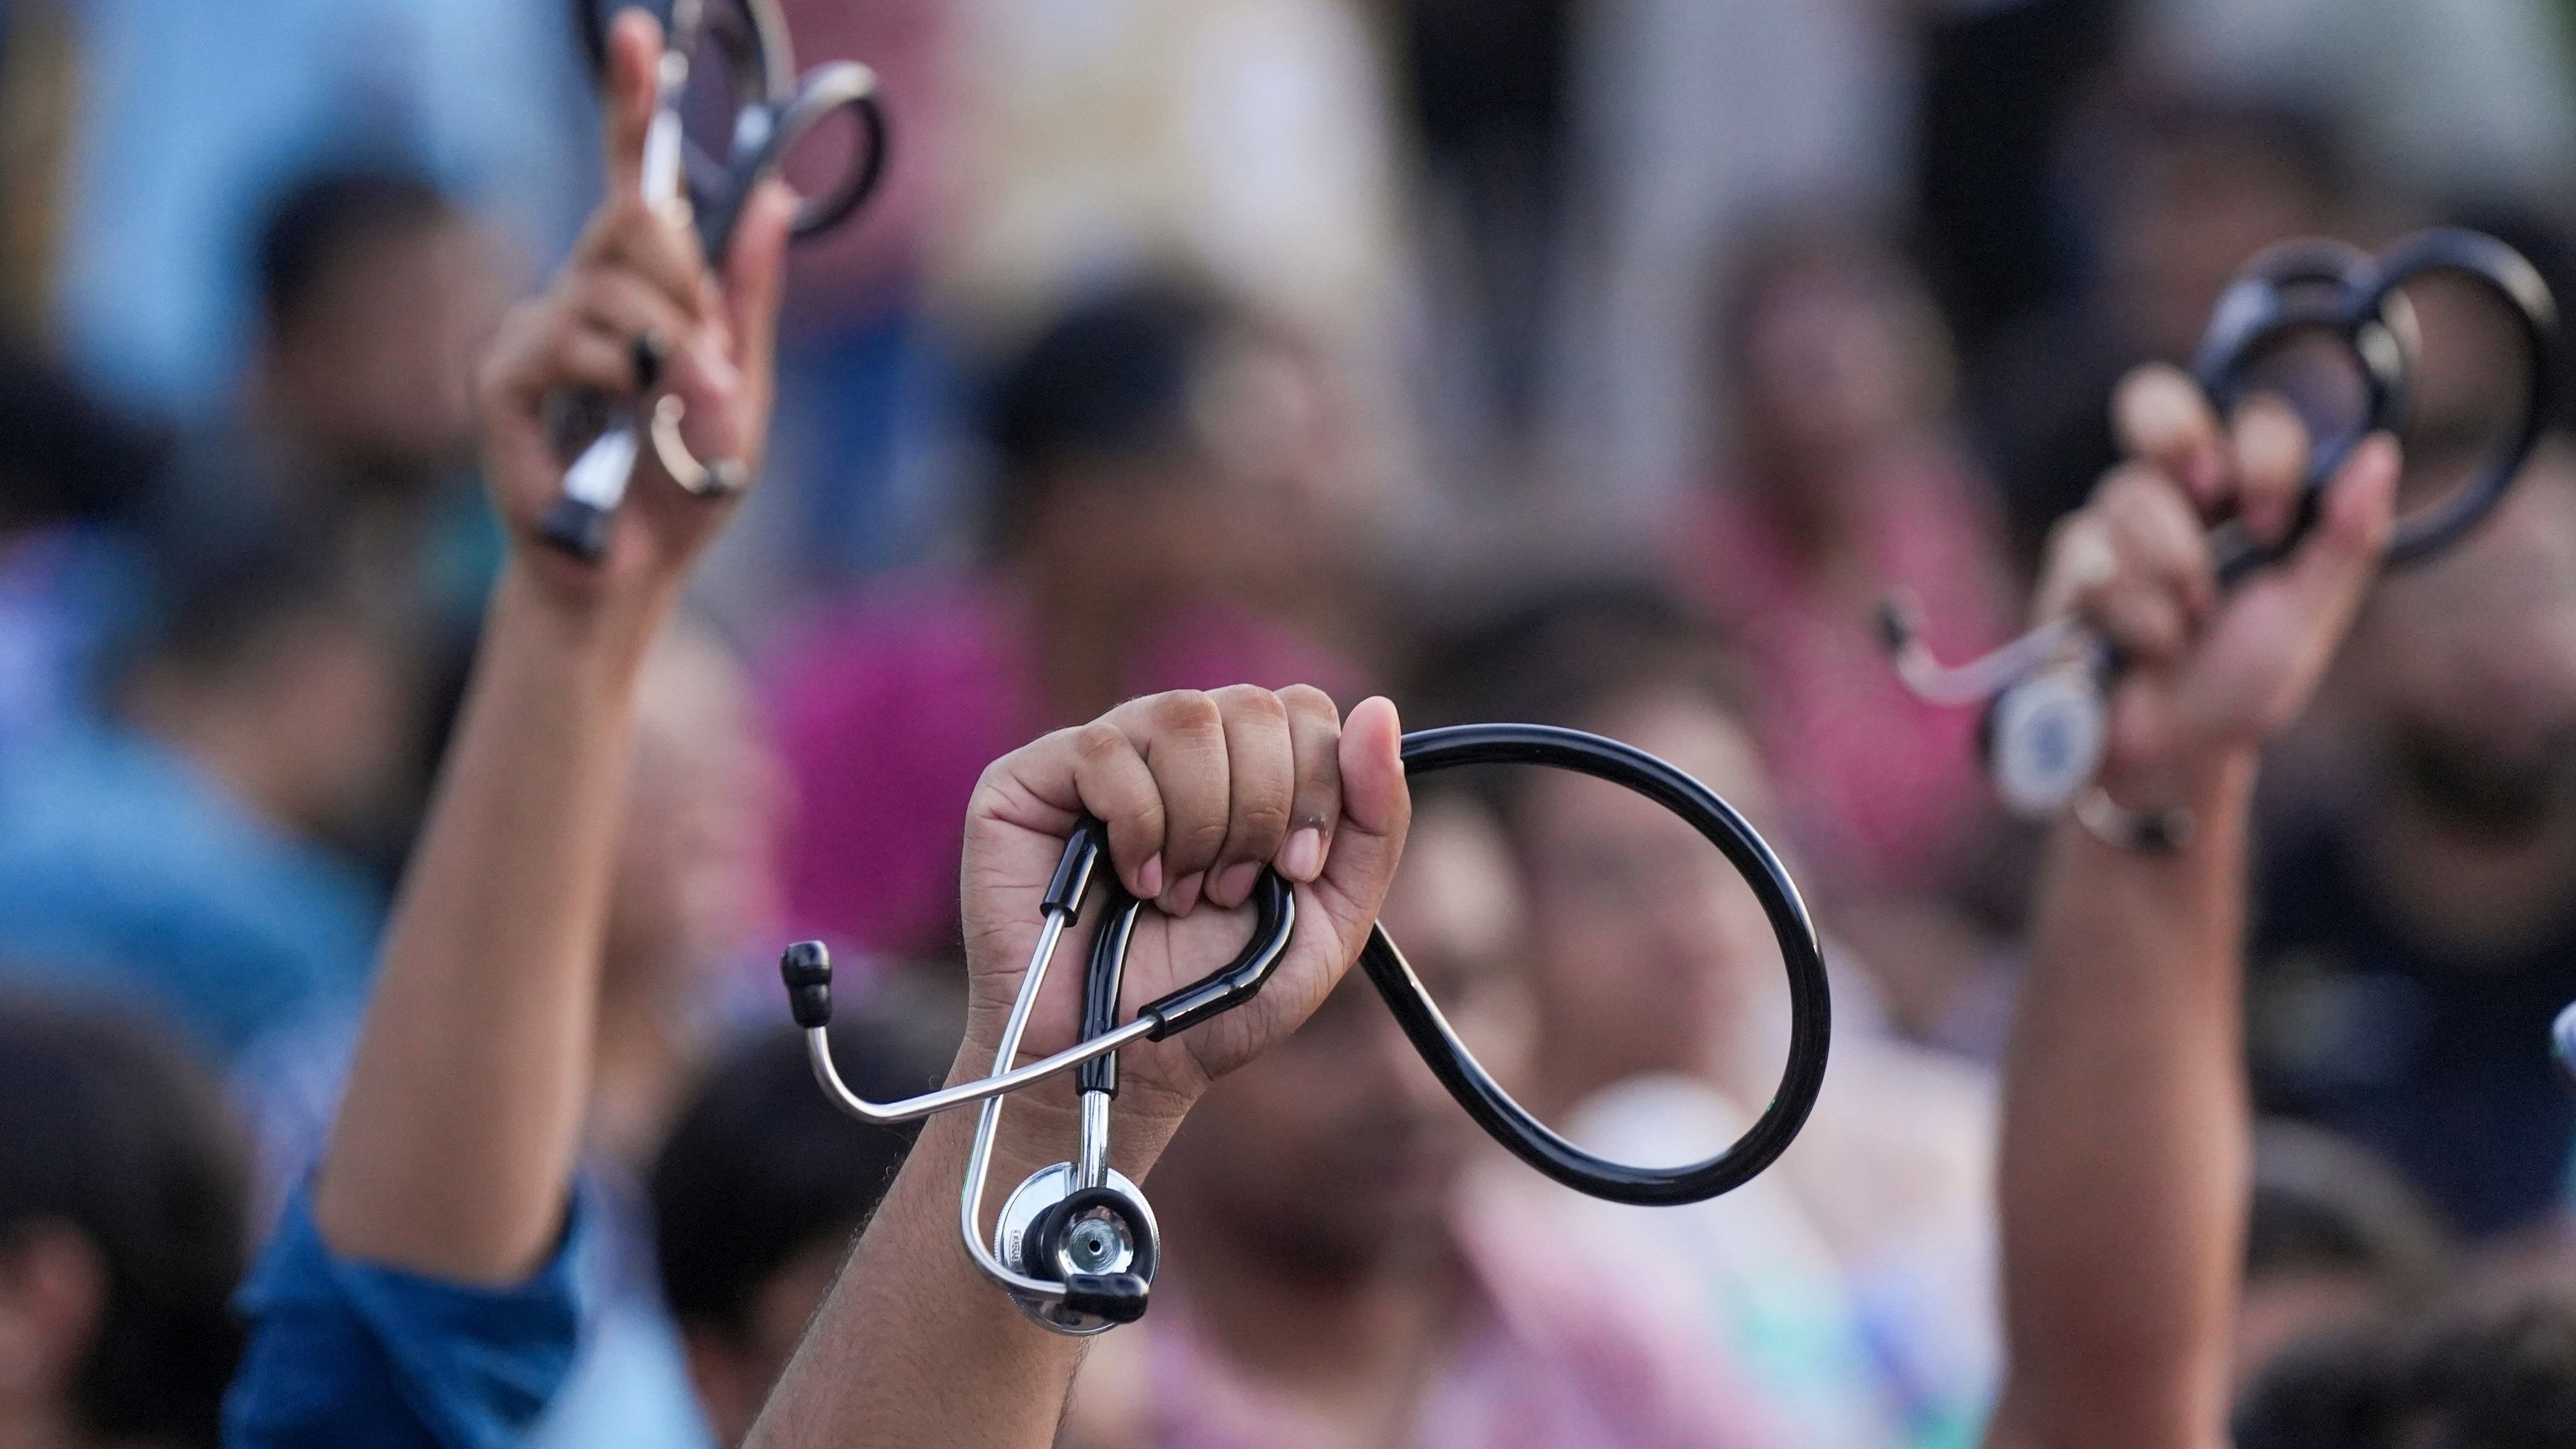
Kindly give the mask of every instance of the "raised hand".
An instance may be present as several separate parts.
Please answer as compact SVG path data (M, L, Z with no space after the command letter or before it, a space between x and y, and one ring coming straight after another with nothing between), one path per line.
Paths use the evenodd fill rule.
M2088 505L2058 526L2038 594L2041 618L2083 614L2128 661L2115 689L2103 785L2124 807L2156 810L2189 794L2216 764L2268 740L2303 711L2349 627L2390 537L2400 456L2394 439L2378 433L2357 447L2327 486L2316 527L2289 557L2221 593L2214 569L2208 524L2232 513L2264 545L2282 540L2295 519L2310 440L2287 406L2257 397L2223 427L2194 383L2174 368L2150 364L2125 378L2114 402L2114 422L2129 460L2105 476Z
M1298 914L1290 951L1257 998L1162 1043L1133 1045L1122 1054L1122 1091L1157 1109L1185 1110L1209 1081L1254 1057L1300 1024L1339 980L1366 940L1401 854L1410 808L1398 747L1397 711L1384 698L1366 701L1344 723L1328 696L1305 686L1274 692L1240 685L1211 693L1175 692L1131 701L1090 724L1051 734L988 767L969 808L963 867L963 915L971 983L968 1061L988 1061L1041 925L1039 902L1079 813L1089 812L1107 825L1110 862L1128 891L1161 907L1140 917L1127 961L1124 1010L1196 981L1227 961L1250 935L1250 913L1240 909L1268 864L1296 886ZM1052 973L1026 1038L1025 1051L1042 1055L1074 1043L1081 972ZM1079 942L1067 942L1059 959L1079 962Z
M536 542L537 522L559 493L569 458L550 424L550 402L580 391L625 401L675 393L686 407L681 436L701 460L737 460L757 477L772 405L775 336L784 252L796 202L780 182L763 183L747 203L719 277L710 271L687 217L658 211L642 196L644 142L655 111L661 28L641 9L627 8L610 31L604 126L608 190L566 265L546 294L518 309L505 326L481 377L487 478L525 569L550 594L573 601L667 596L734 506L727 500L691 496L671 481L648 446L599 567L578 563Z

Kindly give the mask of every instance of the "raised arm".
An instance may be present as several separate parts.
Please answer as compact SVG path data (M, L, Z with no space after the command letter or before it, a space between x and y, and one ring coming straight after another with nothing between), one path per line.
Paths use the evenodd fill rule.
M638 182L660 36L650 20L630 9L614 29L607 124L609 195L551 292L512 317L482 381L487 478L510 535L510 557L492 599L471 687L424 834L402 885L348 1091L314 1189L314 1219L333 1252L467 1284L512 1284L546 1261L562 1229L588 1079L595 990L639 668L651 640L675 604L690 563L729 507L687 495L648 462L598 567L581 565L538 542L535 523L560 486L565 460L547 425L548 400L578 390L630 398L658 375L686 404L685 438L699 457L757 460L768 417L773 324L791 199L775 188L754 199L720 283L708 275L691 231L645 206Z
M1228 913L1251 894L1259 864L1271 862L1297 886L1297 926L1288 954L1258 998L1167 1042L1131 1048L1122 1058L1112 1164L1140 1181L1204 1086L1302 1023L1358 955L1391 880L1410 818L1394 709L1382 699L1361 704L1344 724L1322 694L1305 688L1166 695L1129 703L1093 724L1047 737L989 769L970 809L964 869L971 1016L955 1079L986 1070L1039 923L1038 904L1078 810L1105 821L1117 876L1134 893L1182 914L1140 921L1125 983L1126 1009L1201 977L1243 943L1247 922ZM1040 1449L1053 1441L1080 1354L1080 1342L1036 1328L972 1267L958 1238L957 1199L973 1123L955 1112L930 1123L826 1302L748 1442L755 1449L949 1446ZM1070 1095L1041 1087L1013 1099L993 1180L999 1192L1071 1152L1077 1125ZM1072 1044L1078 972L1051 975L1024 1056Z
M2229 1339L2237 1296L2249 1147L2239 1025L2248 811L2259 746L2304 709L2374 572L2389 530L2397 467L2395 445L2382 436L2360 448L2332 485L2320 525L2289 561L2219 595L2200 517L2236 506L2267 542L2285 530L2307 446L2297 424L2276 407L2248 411L2224 434L2188 381L2168 369L2142 369L2121 389L2116 418L2132 458L2053 539L2042 609L2089 615L2134 661L2115 691L2107 794L2128 811L2187 810L2193 827L2177 850L2115 846L2070 820L2053 837L2007 1069L2002 1195L2010 1377L1988 1441L2000 1449L2216 1449L2227 1437Z

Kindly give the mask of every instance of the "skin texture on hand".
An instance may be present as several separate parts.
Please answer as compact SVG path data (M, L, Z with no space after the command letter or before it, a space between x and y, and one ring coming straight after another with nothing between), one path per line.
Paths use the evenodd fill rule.
M2194 384L2176 370L2156 364L2126 378L2115 401L2114 425L2132 459L2105 476L2087 507L2057 526L2038 594L2041 617L2081 613L2121 649L2127 662L2114 690L2105 787L2131 808L2157 809L2194 790L2216 765L2275 736L2304 710L2351 623L2391 534L2399 460L2395 442L2383 434L2365 439L2328 482L2316 526L2286 561L2258 569L2223 595L2214 576L2208 523L2232 514L2264 545L2278 544L2292 523L2309 452L2307 437L2288 408L2265 396L2252 399L2224 429Z
M1327 696L1302 686L1277 693L1242 686L1207 694L1183 691L1131 701L1091 724L1048 736L988 768L970 804L963 867L963 911L970 969L970 1041L989 1057L1042 923L1036 908L1078 813L1088 811L1108 826L1110 864L1129 891L1162 907L1140 917L1129 952L1123 1010L1199 980L1229 959L1250 934L1242 906L1264 865L1274 865L1297 889L1298 922L1285 958L1257 997L1171 1040L1137 1045L1122 1053L1122 1097L1181 1111L1213 1080L1294 1029L1327 995L1365 942L1401 853L1409 812L1395 709L1383 698L1363 702L1344 725ZM1074 1044L1080 974L1051 975L1023 1048L1038 1055ZM1061 949L1074 960L1079 936Z
M2131 457L2055 535L2040 602L2045 613L2083 613L2133 661L2115 688L2113 753L2104 786L2132 806L2187 808L2202 828L2168 854L2115 849L2068 822L2054 833L2007 1064L2002 1203L2010 1375L1987 1440L2000 1449L2217 1449L2225 1443L2231 1349L2250 1147L2240 1019L2248 819L2258 747L2302 711L2349 627L2390 535L2398 458L2388 438L2371 438L2336 474L2314 531L2289 557L2221 595L2212 571L2206 521L2234 512L2262 542L2278 542L2291 519L2307 443L2277 404L2254 403L2223 433L2187 379L2160 367L2134 373L2121 390L2115 419Z

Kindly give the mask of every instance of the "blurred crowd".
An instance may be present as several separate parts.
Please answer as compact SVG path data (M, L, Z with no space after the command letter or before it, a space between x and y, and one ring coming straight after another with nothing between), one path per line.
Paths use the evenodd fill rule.
M1087 1365L1065 1434L1079 1446L1646 1444L1933 1447L1974 1443L1998 1380L1992 1101L2035 838L1989 801L1974 717L1905 694L1874 628L1882 600L1910 598L1946 659L2008 638L2047 530L2114 460L2105 399L2126 367L2188 357L2229 274L2269 241L2470 222L2510 239L2576 300L2576 13L2519 0L784 0L799 58L874 65L895 125L890 179L858 223L795 254L770 469L648 673L605 961L589 1128L597 1321L540 1444L697 1447L739 1439L906 1142L840 1119L811 1085L766 962L802 934L868 966L840 1060L872 1098L935 1078L960 1029L957 862L967 797L988 760L1140 692L1241 682L1393 695L1411 726L1499 718L1583 726L1659 753L1719 790L1784 849L1832 944L1836 1058L1817 1118L1775 1172L1735 1195L1668 1212L1592 1203L1499 1159L1355 983L1282 1048L1213 1089L1153 1182L1168 1228L1168 1298ZM0 10L0 1336L0 1439L58 1420L95 1442L206 1444L236 1341L222 1302L329 1122L391 889L423 812L502 546L477 484L473 369L508 305L559 255L595 192L592 107L569 13L497 0L20 0ZM2549 397L2550 432L2513 500L2465 547L2383 584L2317 710L2268 773L2245 1040L2263 1113L2239 1373L2250 1395L2369 1369L2312 1346L2503 1279L2576 1282L2575 1113L2541 1029L2576 992L2576 413ZM1779 956L1754 897L1678 822L1595 781L1511 777L1425 792L1388 923L1453 1020L1518 1094L1579 1141L1633 1160L1704 1155L1765 1105L1786 1046ZM2485 318L2429 295L2408 466L2429 485L2477 454L2523 385Z

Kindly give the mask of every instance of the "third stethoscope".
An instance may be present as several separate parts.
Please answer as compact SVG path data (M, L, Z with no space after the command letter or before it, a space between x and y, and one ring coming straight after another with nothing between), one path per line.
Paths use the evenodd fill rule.
M2222 588L2288 553L2316 522L2320 495L2335 471L2369 432L2397 429L2406 409L2417 348L2416 320L2402 288L2428 275L2449 273L2493 294L2515 326L2529 381L2522 410L2466 485L2400 521L2386 557L2391 566L2415 562L2449 548L2492 512L2512 485L2536 442L2554 398L2556 318L2550 291L2526 258L2492 237L2457 229L2436 229L2408 238L2377 258L2331 240L2288 243L2262 252L2221 295L2194 363L2193 374L2222 417L2255 391L2259 362L2298 337L2325 336L2342 348L2363 388L2360 425L2318 440L2310 456L2299 514L2284 541L2265 549L2236 521L2220 524L2210 536ZM2089 623L2071 616L2048 622L1976 661L1944 667L1924 647L1909 607L1896 602L1882 620L1900 676L1917 697L1942 705L1988 704L1982 736L1989 774L2002 801L2019 815L2045 819L2073 806L2096 829L2154 847L2177 844L2190 822L2174 815L2130 817L2091 786L2107 743L2109 686L2122 661Z

